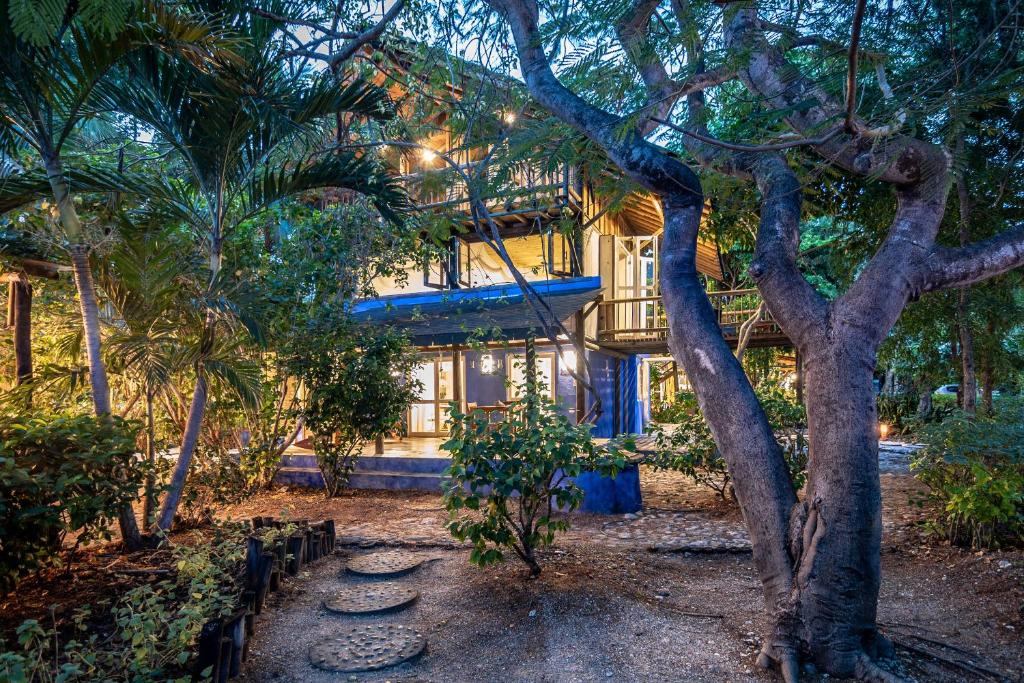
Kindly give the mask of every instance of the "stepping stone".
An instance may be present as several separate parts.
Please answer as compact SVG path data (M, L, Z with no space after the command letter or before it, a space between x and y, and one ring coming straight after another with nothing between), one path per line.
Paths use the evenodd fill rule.
M345 566L348 572L359 575L383 577L390 576L396 576L410 572L419 567L423 562L423 558L419 555L398 551L385 551L355 557Z
M419 592L394 582L381 582L345 588L324 602L324 607L329 611L342 614L365 614L378 613L397 609L407 605L417 599Z
M346 629L310 647L309 654L310 662L319 669L336 672L359 672L376 670L393 666L418 656L426 646L426 639L415 629L393 624L359 626Z

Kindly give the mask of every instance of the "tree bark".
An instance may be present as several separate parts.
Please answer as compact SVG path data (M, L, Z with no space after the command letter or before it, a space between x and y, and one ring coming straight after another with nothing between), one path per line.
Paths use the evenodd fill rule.
M858 339L855 331L845 331L835 336L833 341L813 346L804 356L810 453L806 493L793 539L795 565L794 600L798 639L820 669L840 675L853 675L863 654L876 656L876 609L880 580L881 496L878 472L877 418L873 385L874 355L868 340Z
M31 382L33 373L31 334L32 285L25 279L20 279L11 283L10 293L13 300L13 328L15 363L15 384L22 385ZM31 403L30 397L27 403Z

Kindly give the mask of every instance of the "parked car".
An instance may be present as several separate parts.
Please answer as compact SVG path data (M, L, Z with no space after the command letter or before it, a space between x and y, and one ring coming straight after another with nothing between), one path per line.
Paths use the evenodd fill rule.
M951 395L955 396L958 394L959 386L958 384L947 384L942 386L941 386L933 392L933 395L938 395L942 396Z

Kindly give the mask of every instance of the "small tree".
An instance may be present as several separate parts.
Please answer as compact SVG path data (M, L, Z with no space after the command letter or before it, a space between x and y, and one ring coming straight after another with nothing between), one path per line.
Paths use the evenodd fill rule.
M571 512L581 505L584 493L572 479L588 470L612 476L625 465L625 458L618 450L596 447L591 437L591 425L575 425L552 403L539 404L534 397L513 405L504 421L494 424L479 410L464 415L452 407L450 439L442 446L451 453L452 462L447 472L444 501L451 517L447 528L457 540L472 542L471 562L482 567L503 560L503 549L511 549L530 569L530 577L537 577L541 572L535 549L552 544L556 533L569 529L568 519L554 516L556 511Z
M313 433L314 450L323 475L328 496L337 496L347 483L357 457L366 443L386 433L399 424L419 389L419 384L409 378L417 359L405 336L390 330L354 329L343 321L316 325L320 329L297 341L291 361L292 371L304 382L308 392L306 404L302 412L306 425Z
M653 463L656 467L679 470L702 486L712 489L724 500L736 501L736 496L727 464L716 444L710 429L694 395L689 392L680 392L675 401L656 415L658 422L652 429L656 446L656 453ZM793 400L776 384L765 382L757 387L756 392L787 464L794 487L798 491L803 485L806 477L807 455L807 442L805 436L806 415L803 406Z

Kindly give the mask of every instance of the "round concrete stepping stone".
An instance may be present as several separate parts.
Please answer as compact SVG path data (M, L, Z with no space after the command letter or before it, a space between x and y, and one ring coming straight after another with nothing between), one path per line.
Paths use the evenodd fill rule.
M327 671L340 672L357 672L378 670L399 664L415 657L423 651L426 645L426 639L415 629L395 624L380 624L351 627L310 647L309 654L310 662L316 667Z
M419 555L397 551L384 551L356 557L349 561L346 568L349 572L360 575L383 577L388 576L396 576L410 572L419 567L423 562L423 558Z
M335 594L324 602L324 607L331 612L346 614L370 614L394 610L405 606L417 599L419 595L418 591L401 585L396 582L380 582L350 587L342 590Z

